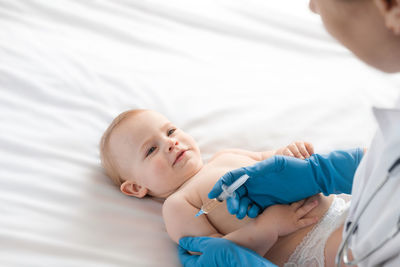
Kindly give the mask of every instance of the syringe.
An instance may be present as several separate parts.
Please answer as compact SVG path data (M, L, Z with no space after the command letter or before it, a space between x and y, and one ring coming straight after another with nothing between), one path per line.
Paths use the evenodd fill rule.
M235 193L235 191L249 179L249 176L245 173L229 186L227 186L224 184L222 184L222 188L223 192L216 198L210 200L203 204L200 210L195 216L196 217L197 217L203 214L207 214L220 204L225 200L230 197L234 197Z

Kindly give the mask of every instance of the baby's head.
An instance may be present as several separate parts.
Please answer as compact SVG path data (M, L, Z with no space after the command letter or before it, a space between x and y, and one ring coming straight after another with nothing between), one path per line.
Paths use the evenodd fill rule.
M105 132L100 143L100 152L102 164L110 178L119 186L121 191L125 194L141 198L147 195L165 198L174 192L185 182L200 170L203 164L198 146L193 138L172 124L166 117L152 110L129 110L116 117Z

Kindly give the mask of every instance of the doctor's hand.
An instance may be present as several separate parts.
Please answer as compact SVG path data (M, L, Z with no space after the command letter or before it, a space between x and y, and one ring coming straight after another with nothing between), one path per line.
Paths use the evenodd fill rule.
M233 266L237 267L241 266L268 267L277 267L253 251L235 244L233 242L223 238L201 237L184 237L179 240L178 252L180 261L184 267L194 266L205 267L224 267ZM201 252L201 255L192 255L187 251Z
M354 174L363 156L363 150L359 148L348 150L338 150L325 155L314 154L304 160L296 158L276 155L265 160L248 167L236 169L227 173L218 180L208 195L209 199L216 198L222 191L222 184L230 185L240 177L245 174L251 176L242 186L237 189L234 197L227 199L227 207L229 212L236 215L240 220L247 215L250 217L256 217L260 211L273 204L286 204L294 202L322 192L326 195L345 193L350 194L351 192Z

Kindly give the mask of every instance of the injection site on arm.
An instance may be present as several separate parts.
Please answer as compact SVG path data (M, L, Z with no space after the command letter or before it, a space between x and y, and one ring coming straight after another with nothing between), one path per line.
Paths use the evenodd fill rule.
M247 181L250 177L246 174L244 174L229 186L226 186L224 183L222 186L222 193L216 198L210 200L204 204L202 206L200 210L195 216L196 217L200 216L200 215L209 213L210 212L224 201L230 197L234 196L236 190Z

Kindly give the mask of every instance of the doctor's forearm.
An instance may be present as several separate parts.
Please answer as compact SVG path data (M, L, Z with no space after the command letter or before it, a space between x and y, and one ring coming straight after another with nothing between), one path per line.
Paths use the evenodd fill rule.
M355 149L334 151L326 155L321 155L315 154L310 159L310 164L315 180L320 188L321 192L326 195L343 193L350 194L351 192L354 175L363 156L365 149L357 148Z

